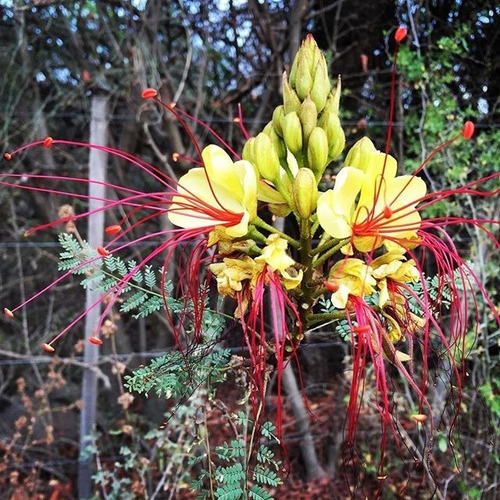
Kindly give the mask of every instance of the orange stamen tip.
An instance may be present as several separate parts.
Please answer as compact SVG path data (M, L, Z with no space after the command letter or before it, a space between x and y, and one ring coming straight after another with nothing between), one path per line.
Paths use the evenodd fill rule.
M403 27L399 27L396 31L394 37L396 42L399 43L405 39L407 35L407 28Z
M235 117L234 119L233 117L233 122L236 123L240 123L241 121L239 117Z
M52 137L47 137L44 141L44 147L49 148L51 147L54 141Z
M14 314L13 313L10 309L6 308L4 308L3 311L6 316L12 319L14 318Z
M5 154L4 152L4 158L9 161L12 159L12 155L10 153L6 152Z
M463 136L466 140L470 140L474 134L475 128L475 124L471 121L466 121L463 128L462 134Z
M99 338L95 336L93 336L89 338L89 342L95 345L102 345L103 343L103 341Z
M48 353L52 353L56 351L55 350L51 345L47 343L43 343L41 347L42 347L42 349Z
M377 479L380 481L386 480L385 479L389 476L385 475L380 475L376 477L378 478Z
M330 281L325 281L324 284L325 288L326 288L330 291L334 292L338 291L339 286L335 283L329 282Z
M175 152L172 155L172 159L175 163L176 162L178 161L180 156L179 153Z
M111 226L107 226L105 230L106 234L110 235L114 235L119 233L121 230L121 226L119 225L109 225Z
M171 109L175 108L177 104L175 101L173 101L167 106Z
M153 98L157 97L158 93L156 89L150 88L143 90L141 94L141 97L145 99Z
M107 256L111 253L102 246L98 246L97 248L97 252L101 255L103 256Z
M415 414L410 417L415 421L419 423L422 423L426 421L427 419L427 415L421 414Z
M385 206L383 210L384 217L386 218L390 218L392 215L392 210L389 206Z

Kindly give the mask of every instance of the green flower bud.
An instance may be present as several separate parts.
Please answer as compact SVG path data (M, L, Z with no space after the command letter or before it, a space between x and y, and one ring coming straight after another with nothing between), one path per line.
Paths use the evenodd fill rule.
M296 93L290 86L287 80L285 71L283 78L283 103L285 115L291 112L297 112L300 107L300 101Z
M298 173L293 183L292 194L295 207L294 208L301 218L308 219L316 208L318 196L317 181L313 172L309 169L305 168L301 168Z
M283 138L285 142L287 148L294 154L301 152L303 143L302 130L301 123L297 113L296 112L292 112L285 115L282 123L283 133Z
M300 100L304 100L309 93L310 93L314 83L313 75L310 69L310 65L307 57L301 56L301 52L299 50L298 59L297 74L294 87Z
M377 152L377 150L372 142L369 138L365 137L355 143L348 153L344 162L346 166L351 166L357 168L361 170L366 171L369 165L372 155Z
M280 161L286 159L287 154L287 150L285 144L283 140L277 133L273 126L267 134L270 138L275 150L279 157Z
M283 105L281 105L276 107L273 113L272 120L273 126L277 134L281 137L283 136L282 127L282 120L285 114L285 110Z
M319 113L324 107L331 87L328 75L328 69L325 57L318 47L312 35L308 35L302 44L293 62L290 74L290 87L295 91L302 102L309 94L315 105Z
M318 182L321 177L328 163L329 163L328 156L329 151L327 133L320 127L315 127L311 133L307 148L307 156L309 167L314 173Z
M243 148L242 155L242 159L243 159L250 162L250 163L255 164L254 160L255 158L255 138L249 138L245 143Z
M339 109L341 90L341 77L339 76L337 80L337 85L335 89L329 94L326 106L329 110L333 112L338 116L339 114Z
M308 95L301 105L298 114L300 121L301 121L304 141L307 142L311 133L313 129L317 124L317 119L318 115L315 104L311 98Z
M331 88L326 61L322 53L320 53L321 59L317 66L315 73L313 85L310 92L311 98L316 106L318 113L322 111L327 101Z
M266 133L262 132L256 136L254 143L254 160L261 177L268 181L272 182L279 176L280 170L280 164L278 155L269 136Z
M329 151L328 155L330 160L337 158L343 150L345 146L345 135L340 123L338 116L327 108L325 108L318 122L322 129L326 132L328 140L328 147Z

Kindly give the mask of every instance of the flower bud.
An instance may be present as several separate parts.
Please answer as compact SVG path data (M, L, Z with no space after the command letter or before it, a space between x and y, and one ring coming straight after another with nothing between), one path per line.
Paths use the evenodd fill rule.
M369 165L372 155L377 152L375 147L371 140L365 137L355 143L348 153L344 162L346 166L351 166L359 169L363 171L366 171Z
M341 90L341 80L340 75L337 80L337 85L335 89L331 91L329 95L326 103L325 108L331 112L332 112L338 116L339 114L339 110Z
M309 169L305 168L301 168L298 173L294 181L292 191L295 211L296 211L302 219L308 219L316 208L318 196L317 181L313 172Z
M283 76L283 99L284 113L287 114L291 112L298 111L301 103L296 93L290 86L287 80L286 71Z
M329 80L328 71L325 59L321 52L321 58L317 65L315 73L313 85L310 92L310 95L316 107L318 113L322 111L330 94L331 85Z
M307 148L307 156L309 167L315 174L317 180L320 179L328 163L328 155L329 151L327 133L320 127L315 127L311 133Z
M287 154L287 150L285 144L283 140L277 133L273 125L266 134L269 136L276 152L280 160L286 159Z
M279 158L277 153L269 136L266 133L262 132L256 136L253 147L254 149L254 160L261 177L268 181L272 182L279 176L280 166Z
M298 96L301 101L305 99L308 94L310 93L314 83L313 77L307 57L308 56L304 56L299 50L298 57L297 73L294 88Z
M243 148L242 155L242 159L248 161L253 164L255 165L255 138L249 138L245 143Z
M301 123L297 113L296 112L292 112L285 115L282 123L283 133L283 137L287 148L294 154L301 152L303 143L302 130Z
M315 104L311 98L308 95L302 103L298 112L298 114L302 127L304 141L307 142L311 133L313 129L317 124L317 117L318 115Z
M276 107L273 113L272 120L273 125L274 129L278 135L278 136L282 137L283 136L282 127L282 121L285 114L285 110L283 105L281 105Z
M302 102L309 94L315 104L318 112L323 109L331 88L328 76L328 70L326 60L323 54L317 45L312 35L308 35L302 43L300 48L293 62L290 74L290 87L295 91Z
M328 156L330 161L338 157L345 147L345 135L340 123L338 115L326 108L324 109L319 121L319 126L326 132L328 143Z

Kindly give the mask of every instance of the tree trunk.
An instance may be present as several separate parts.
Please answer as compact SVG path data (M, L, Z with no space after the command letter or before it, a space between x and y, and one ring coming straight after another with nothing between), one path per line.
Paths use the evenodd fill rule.
M80 423L80 456L78 476L78 490L80 499L91 498L91 479L92 457L84 452L95 426L96 416L97 384L96 372L86 367L83 374L82 393L82 407ZM102 183L106 181L107 154L95 149L91 149L89 157L89 178L100 183L89 183L89 194L91 198L89 202L89 210L94 210L103 206L104 202L98 200L105 198L105 187ZM96 95L92 97L90 135L90 142L94 144L106 145L108 138L108 101L106 96ZM84 361L87 366L91 367L98 362L98 346L92 344L87 340L94 335L101 312L101 307L95 307L86 314L85 327L85 340ZM95 248L103 244L104 212L97 212L88 217L88 241L91 247ZM87 287L86 294L86 307L88 308L99 299L99 292Z

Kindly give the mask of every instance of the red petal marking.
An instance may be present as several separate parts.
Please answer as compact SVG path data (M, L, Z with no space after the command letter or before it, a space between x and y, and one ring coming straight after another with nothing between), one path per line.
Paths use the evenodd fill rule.
M10 309L6 308L4 308L3 311L6 316L12 319L14 318L14 314L13 313Z
M109 225L111 226L107 226L105 230L106 234L110 235L114 235L119 233L121 230L121 226L119 225Z
M89 342L95 345L102 345L103 341L99 338L95 336L93 336L89 338Z
M51 137L47 137L44 141L43 143L44 147L49 148L52 146L53 142L53 138Z
M410 417L415 421L419 423L422 423L426 421L427 419L427 415L421 414L415 414Z
M325 281L324 284L325 288L326 288L330 291L335 292L337 291L339 287L337 284L327 281Z
M475 130L475 126L473 122L471 121L466 121L464 125L462 133L463 137L467 140L471 139L473 135Z
M407 35L407 29L404 27L400 27L396 30L395 35L395 40L398 44L399 43L404 40L404 39Z
M107 256L111 253L102 246L98 246L97 248L97 252L101 255L103 256Z
M143 90L141 94L141 97L145 99L153 98L157 97L158 93L156 89L150 88Z
M5 154L4 152L4 158L9 161L12 159L12 155L10 153L6 152Z
M53 353L55 350L51 345L47 343L43 343L41 346L43 350L47 352L48 353Z

